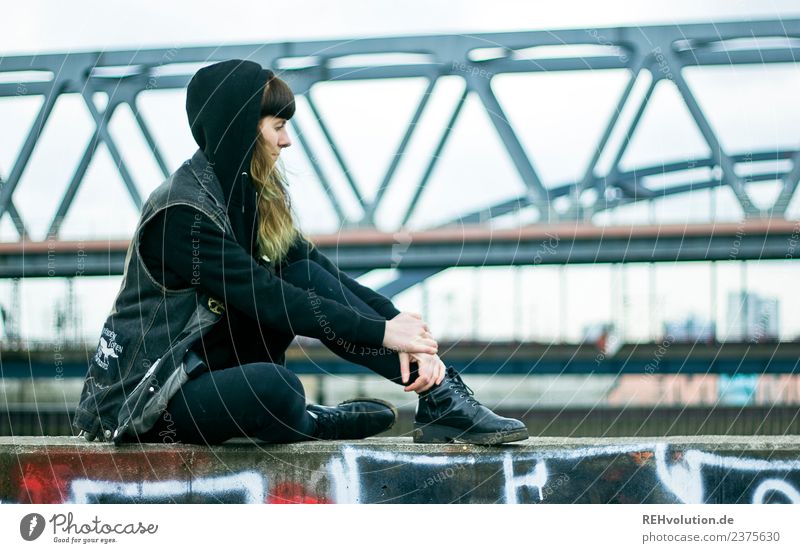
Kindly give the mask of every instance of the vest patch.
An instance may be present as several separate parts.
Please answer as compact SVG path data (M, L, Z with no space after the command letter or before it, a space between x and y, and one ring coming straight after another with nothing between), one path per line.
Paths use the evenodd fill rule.
M94 357L95 362L104 369L108 370L110 358L118 358L124 348L118 343L118 337L117 333L104 326L98 347Z

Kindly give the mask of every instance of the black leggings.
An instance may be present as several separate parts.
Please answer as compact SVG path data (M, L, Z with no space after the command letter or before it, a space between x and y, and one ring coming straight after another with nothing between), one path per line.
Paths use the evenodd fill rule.
M307 413L305 392L297 375L283 365L285 351L295 336L262 327L251 319L228 309L226 314L231 337L232 351L222 356L221 366L213 366L216 355L204 355L211 365L210 370L185 383L168 404L167 408L152 429L138 437L139 441L217 444L234 437L251 437L263 442L284 443L313 439L314 419ZM282 279L294 285L338 301L366 315L379 316L374 310L343 285L335 276L314 261L302 260L291 264L279 273ZM324 345L343 359L367 367L395 383L401 384L399 354L385 348L367 348L339 345L335 341L321 340ZM416 364L412 361L410 383L416 378Z

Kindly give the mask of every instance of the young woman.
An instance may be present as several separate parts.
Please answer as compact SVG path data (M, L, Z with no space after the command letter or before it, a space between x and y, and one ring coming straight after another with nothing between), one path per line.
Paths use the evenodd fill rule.
M307 405L303 387L295 374L284 366L285 352L295 335L314 336L340 357L363 366L419 395L413 440L420 442L504 443L529 437L521 421L500 417L479 403L454 369L439 359L437 342L418 313L400 313L388 299L339 271L296 227L286 182L277 165L282 150L292 144L285 125L295 112L294 96L286 83L254 62L232 59L200 69L188 84L186 105L191 131L200 149L147 198L128 253L123 281L89 368L74 423L88 439L216 444L234 437L249 437L268 442L290 442L314 439L361 439L387 430L397 418L394 406L377 398L351 400L332 407Z

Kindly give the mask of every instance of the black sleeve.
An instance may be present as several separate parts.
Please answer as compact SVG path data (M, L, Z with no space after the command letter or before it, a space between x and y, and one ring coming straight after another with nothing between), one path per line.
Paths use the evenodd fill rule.
M401 312L394 306L390 299L384 296L368 287L361 284L341 270L326 256L316 248L300 237L290 249L287 255L287 264L300 259L308 259L316 262L338 278L341 283L382 316L390 320Z
M350 342L378 347L382 347L385 330L385 319L381 317L368 317L337 301L319 296L310 297L307 291L283 280L272 271L261 265L242 248L231 235L224 233L203 213L190 206L178 205L167 208L163 224L154 225L152 235L146 241L143 236L143 246L160 239L162 245L160 262L167 273L171 273L258 321L263 325L291 333L327 340L340 337Z

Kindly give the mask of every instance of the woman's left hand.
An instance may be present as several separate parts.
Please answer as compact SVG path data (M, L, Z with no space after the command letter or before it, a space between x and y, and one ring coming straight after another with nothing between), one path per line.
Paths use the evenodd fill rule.
M404 387L404 391L408 392L413 391L420 393L439 383L444 379L446 368L443 362L437 354L415 353L399 352L401 367L401 376L403 383L409 382L410 374L410 370L409 366L411 360L416 361L418 366L418 375L416 380L411 384Z

